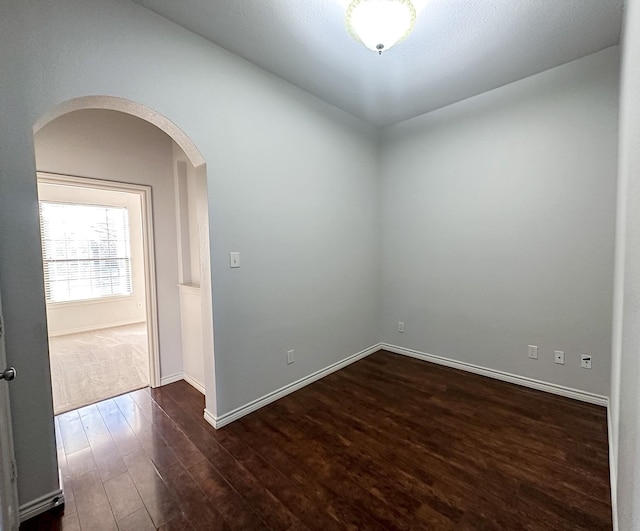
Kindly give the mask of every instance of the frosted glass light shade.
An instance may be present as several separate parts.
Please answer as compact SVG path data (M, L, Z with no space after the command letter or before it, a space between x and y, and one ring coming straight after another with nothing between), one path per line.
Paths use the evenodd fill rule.
M415 8L410 0L353 0L346 10L346 21L349 32L355 39L361 42L368 48L379 53L388 49L406 37L415 26L416 14Z

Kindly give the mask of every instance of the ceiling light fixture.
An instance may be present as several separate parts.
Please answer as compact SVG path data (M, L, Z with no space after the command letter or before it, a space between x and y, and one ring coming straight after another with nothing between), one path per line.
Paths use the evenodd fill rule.
M380 54L408 36L415 26L416 16L416 10L410 0L352 0L346 11L346 22L349 32L353 38L359 41L368 48Z

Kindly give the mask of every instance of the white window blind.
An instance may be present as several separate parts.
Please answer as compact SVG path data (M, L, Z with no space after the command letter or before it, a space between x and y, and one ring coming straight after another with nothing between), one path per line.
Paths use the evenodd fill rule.
M40 201L40 213L46 302L60 302L77 301L132 294L131 277L131 260L128 215L127 208L106 206L49 202Z

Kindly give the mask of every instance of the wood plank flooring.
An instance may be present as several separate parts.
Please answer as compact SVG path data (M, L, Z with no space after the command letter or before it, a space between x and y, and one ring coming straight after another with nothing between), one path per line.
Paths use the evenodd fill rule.
M612 529L606 419L606 409L384 352L379 352L216 431L203 420L204 397L183 381L157 389L136 391L56 417L58 453L65 484L66 506L64 513L49 513L25 522L20 529L109 530L183 530L412 529L457 530L495 529L508 530Z

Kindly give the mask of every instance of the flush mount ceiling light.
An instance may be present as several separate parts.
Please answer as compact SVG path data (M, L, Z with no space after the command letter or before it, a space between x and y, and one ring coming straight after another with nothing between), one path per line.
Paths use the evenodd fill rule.
M346 10L346 22L349 32L353 38L359 41L368 48L380 54L408 36L415 26L416 16L416 10L410 0L353 0Z

